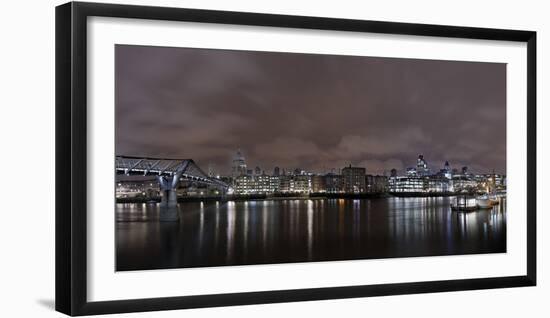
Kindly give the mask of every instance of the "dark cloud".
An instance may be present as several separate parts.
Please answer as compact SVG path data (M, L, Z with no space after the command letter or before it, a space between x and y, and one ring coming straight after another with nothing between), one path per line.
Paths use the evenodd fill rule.
M205 169L211 164L221 173L228 173L231 158L238 147L242 150L250 167L259 166L269 172L275 166L291 169L298 167L320 172L350 164L366 166L369 172L381 173L392 168L403 169L414 164L417 154L423 153L433 167L438 169L446 159L456 168L466 165L479 172L506 171L506 64L305 54L116 45L116 154L123 155L159 157L193 158Z

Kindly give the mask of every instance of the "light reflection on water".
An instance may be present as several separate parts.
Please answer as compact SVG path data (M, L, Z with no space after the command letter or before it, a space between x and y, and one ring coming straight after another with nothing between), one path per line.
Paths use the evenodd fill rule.
M506 252L506 199L492 209L466 213L451 212L450 207L451 198L388 198L352 200L337 199L321 200L294 200L218 202L192 202L179 204L180 223L158 222L160 210L158 204L116 204L117 270L127 270L293 262L461 254Z

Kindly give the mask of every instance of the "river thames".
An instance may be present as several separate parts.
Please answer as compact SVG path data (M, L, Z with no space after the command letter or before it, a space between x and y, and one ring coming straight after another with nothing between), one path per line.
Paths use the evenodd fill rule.
M125 203L116 203L116 271L135 270L277 263L425 256L506 252L506 199L501 199L499 204L491 209L465 213L452 212L450 208L452 197L407 198L390 197L375 199L305 199L179 203L180 222L158 222L159 204Z

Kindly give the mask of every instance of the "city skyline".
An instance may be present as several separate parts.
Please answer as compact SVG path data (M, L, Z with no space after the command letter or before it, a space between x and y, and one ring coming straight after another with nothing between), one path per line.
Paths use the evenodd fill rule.
M466 165L453 165L447 160L435 164L432 162L422 154L418 154L418 156L409 160L409 164L401 169L393 168L384 170L381 174L377 172L373 173L366 167L360 165L356 165L350 162L346 165L337 167L329 167L323 170L312 170L307 167L286 167L275 165L270 169L266 169L260 164L249 164L245 156L239 148L234 154L230 169L223 169L231 172L223 174L217 173L218 169L210 164L208 167L208 173L212 172L216 175L225 176L230 176L235 174L234 170L236 158L240 155L246 170L245 169L244 175L248 170L252 174L261 174L274 175L277 169L282 175L285 171L288 174L292 174L295 170L300 170L307 173L318 174L320 175L330 173L339 173L341 169L348 167L358 167L365 168L368 174L377 175L389 175L393 169L395 169L398 174L403 175L407 174L407 170L416 168L418 157L422 157L426 164L428 169L434 174L438 173L441 169L449 169L449 171L455 171L459 172L466 168L469 173L476 174L487 174L496 173L496 171L480 171L472 170L470 166ZM257 172L259 167L260 173ZM506 173L498 173L504 175Z
M506 173L506 71L505 64L283 53L175 48L116 45L116 151L117 155L188 158L194 159L202 168L213 166L219 174L229 174L233 155L237 148L242 149L251 170L258 166L268 174L276 166L282 168L301 168L318 173L351 165L365 167L368 173L381 174L394 168L401 171L413 165L418 153L424 154L431 166L440 168L446 160L456 169L466 166L479 173Z

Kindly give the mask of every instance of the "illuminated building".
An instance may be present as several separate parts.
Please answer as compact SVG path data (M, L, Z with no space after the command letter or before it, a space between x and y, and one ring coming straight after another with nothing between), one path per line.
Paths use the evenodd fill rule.
M490 174L480 175L479 177L478 184L482 184L482 191L492 192L496 192L497 191L501 192L506 190L506 177L507 176L498 174L492 173L494 174ZM477 174L476 177L478 177Z
M157 181L153 181L145 180L141 181L135 180L137 181L117 181L115 189L115 198L149 198L160 197L159 187Z
M426 178L428 183L424 184L427 186L426 191L432 193L447 193L452 192L454 191L453 182L448 178L444 176L434 175L435 176L430 176Z
M386 176L375 175L377 176L372 175L368 175L365 177L366 181L366 192L369 193L384 193L388 192L389 188L388 179Z
M245 159L240 150L240 148L236 153L233 159L232 164L232 176L235 177L241 176L247 174L247 168L246 164Z
M342 169L343 187L343 191L346 193L366 193L366 182L365 175L366 169L361 167L352 167L351 165Z
M417 159L416 167L413 167L407 168L407 176L410 177L422 177L430 175L430 170L428 166L427 162L422 154L420 154Z
M307 175L290 175L286 176L280 176L280 193L291 193L304 194L312 192L311 181L311 176Z
M277 193L280 192L280 176L278 175L273 175L275 176L270 176L269 183L270 181L270 188L272 189L273 193Z
M416 177L418 176L417 171L415 168L410 167L409 169L408 167L406 172L408 177Z
M420 154L417 159L416 172L418 175L419 176L425 176L429 175L430 171L428 167L427 163L422 154Z
M448 161L446 161L443 168L440 172L444 177L448 179L452 179L452 171L450 167L450 165Z
M235 177L234 182L234 190L235 194L253 194L257 193L257 185L254 176L242 175Z
M398 193L449 193L455 191L454 184L454 180L452 170L448 161L446 161L442 169L436 174L430 174L430 170L426 161L423 155L419 155L417 159L417 163L415 168L408 168L406 176L397 176L396 170L392 169L391 175L388 181L389 192Z
M449 162L445 161L442 168L436 173L432 173L423 155L419 155L415 166L407 169L405 175L398 175L397 169L392 169L389 177L378 175L367 175L365 167L354 167L350 165L339 170L338 175L333 172L325 175L315 175L303 169L288 169L293 172L288 174L284 168L274 167L272 175L268 175L257 166L254 170L247 170L244 158L239 151L235 157L233 171L241 174L233 178L234 193L243 195L252 194L261 194L270 195L279 193L284 194L305 194L316 193L339 194L376 194L389 193L413 196L418 195L443 195L453 193L471 193L487 191L497 191L501 193L506 191L506 176L494 174L469 174L467 166L459 170L451 168Z
M323 193L327 192L326 187L326 178L325 176L317 175L313 175L315 176L311 176L312 192L315 193Z
M454 191L459 193L464 192L475 192L478 186L478 181L476 181L473 177L466 175L460 174L458 175L454 175L452 180L454 187Z
M418 193L426 191L425 178L418 177L400 176L396 176L394 177L390 177L388 181L389 192L398 193Z
M245 195L254 194L270 194L276 192L272 185L271 176L263 174L261 175L244 175L236 177L234 181L234 190L235 194Z
M261 174L263 175L259 175L255 176L256 185L256 189L261 193L265 193L265 194L274 192L274 190L271 186L271 177L265 174Z
M326 192L329 193L343 193L344 191L344 183L342 175L338 175L333 173L330 173L324 176L325 182Z
M475 192L477 189L479 184L484 181L476 177L472 174L468 172L468 167L465 166L460 169L461 173L453 174L452 179L454 187L454 191L458 193L468 193Z

